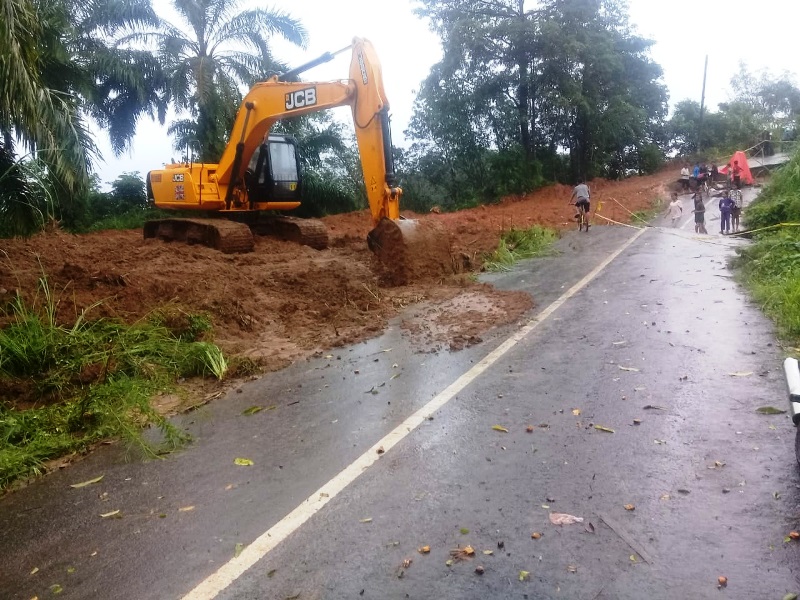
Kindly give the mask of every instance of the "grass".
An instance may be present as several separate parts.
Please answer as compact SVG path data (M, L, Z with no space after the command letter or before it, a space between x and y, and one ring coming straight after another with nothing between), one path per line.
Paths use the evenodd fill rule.
M556 231L539 226L533 226L527 229L512 228L502 234L496 250L487 256L484 262L485 269L489 271L507 271L515 263L520 260L545 255L551 252L551 248L557 237Z
M155 313L148 319L129 325L111 319L89 319L91 308L79 314L72 324L66 326L57 319L59 305L46 280L42 277L37 297L29 304L18 296L4 309L8 325L0 330L0 490L15 480L44 472L46 461L69 453L86 451L91 445L108 438L122 438L152 456L177 447L189 438L152 408L150 400L155 393L173 388L177 377L210 376L222 378L228 365L217 345L199 339L211 326L205 316L183 315L184 319L176 319L174 313ZM164 442L157 446L143 440L142 429L151 426L159 428ZM186 327L173 327L184 322Z
M631 223L635 225L639 225L643 223L649 223L663 212L663 207L666 203L660 196L654 200L651 208L635 211L631 215Z
M796 346L800 344L800 227L778 227L777 228L754 235L754 243L740 251L734 262L739 271L741 280L750 291L765 313L774 320L783 339ZM745 209L744 218L748 228L755 229L800 221L800 152L789 163L777 171L755 202Z

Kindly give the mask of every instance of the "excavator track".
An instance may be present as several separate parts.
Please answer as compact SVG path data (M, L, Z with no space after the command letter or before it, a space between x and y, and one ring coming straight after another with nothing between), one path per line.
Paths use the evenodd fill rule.
M329 244L328 230L322 221L314 219L306 219L284 216L266 216L249 225L255 235L271 236L311 247L318 250L326 249Z
M144 224L144 239L153 238L163 240L205 245L225 253L240 253L251 252L254 247L254 239L249 227L245 224L221 219L193 219L169 218L149 221Z

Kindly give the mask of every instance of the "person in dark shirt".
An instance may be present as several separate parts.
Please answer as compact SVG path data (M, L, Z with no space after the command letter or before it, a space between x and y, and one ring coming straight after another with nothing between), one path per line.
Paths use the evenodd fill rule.
M695 217L695 232L704 234L707 233L704 223L705 207L702 198L702 193L698 190L693 196L694 204L694 208L693 212Z
M731 217L733 209L735 206L734 202L731 197L729 192L727 190L719 202L719 208L721 215L720 228L721 226L720 234L726 234L730 233L731 227Z

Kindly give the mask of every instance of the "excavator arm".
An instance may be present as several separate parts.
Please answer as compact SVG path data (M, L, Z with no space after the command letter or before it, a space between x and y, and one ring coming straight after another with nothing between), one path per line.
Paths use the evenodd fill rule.
M352 114L367 193L374 225L382 218L398 219L401 191L395 184L388 111L389 107L384 90L381 69L371 42L356 37L353 41L349 80L343 81L321 82L284 82L277 75L264 82L256 84L244 98L233 127L231 141L226 148L216 170L216 183L224 191L226 207L229 211L235 199L244 195L244 167L266 137L274 124L281 119L300 116L341 106L350 106Z

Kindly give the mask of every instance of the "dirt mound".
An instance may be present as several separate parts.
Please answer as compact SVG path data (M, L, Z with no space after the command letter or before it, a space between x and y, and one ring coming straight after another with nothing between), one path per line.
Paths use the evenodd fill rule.
M266 368L275 369L316 351L351 343L381 333L390 317L415 304L415 311L406 318L405 329L423 350L436 347L456 349L476 342L487 328L516 320L532 305L526 294L505 294L474 283L465 275L452 274L451 256L424 250L401 286L375 267L375 258L367 248L366 237L372 225L368 211L325 217L331 238L329 249L319 250L269 238L256 237L254 251L247 254L224 254L202 246L143 239L142 231L108 231L78 236L55 230L29 239L0 240L0 305L7 305L17 290L31 302L38 296L38 280L45 274L58 302L58 316L64 323L73 320L80 311L92 307L88 316L109 316L131 321L148 317L155 310L167 307L173 312L207 313L212 317L216 341L227 351L258 358ZM532 194L510 197L497 204L448 214L403 215L421 222L421 230L441 241L442 231L452 242L452 252L460 266L479 268L484 254L494 249L501 231L538 224L559 228L574 227L569 186L551 186ZM592 182L593 207L599 214L618 221L629 221L631 212L647 208L675 173L616 182ZM606 222L595 216L596 225Z

